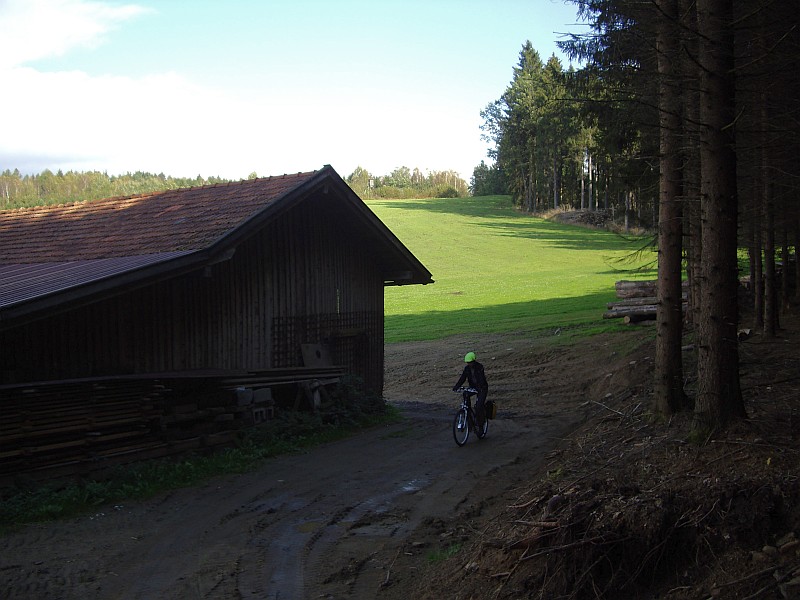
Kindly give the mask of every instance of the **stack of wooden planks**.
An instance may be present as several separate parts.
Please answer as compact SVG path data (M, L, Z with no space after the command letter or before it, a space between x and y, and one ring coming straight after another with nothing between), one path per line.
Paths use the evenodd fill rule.
M97 462L116 455L153 448L164 444L152 435L163 412L164 387L157 382L147 381L133 382L75 380L67 382L46 382L25 386L3 388L0 392L0 476L23 472L32 473L46 469L65 472L74 469L78 464Z
M283 386L301 391L337 383L345 370L341 366L272 369L261 371L195 371L77 379L0 386L0 484L11 482L20 475L34 479L91 474L122 464L144 459L163 457L232 443L240 430L267 418L254 418L254 411L260 407L265 416L269 406L261 406L257 401L243 402L238 390L262 391Z
M653 280L630 281L626 280L616 281L615 288L618 301L607 303L607 309L603 316L604 319L621 318L627 325L646 321L654 321L656 317L658 304L657 296L657 282ZM685 311L688 296L687 285L684 281L683 306Z

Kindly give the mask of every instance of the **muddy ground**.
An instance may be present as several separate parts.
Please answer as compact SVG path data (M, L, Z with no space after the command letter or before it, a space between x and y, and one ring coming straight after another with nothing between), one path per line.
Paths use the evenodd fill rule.
M171 492L145 502L99 507L96 513L63 522L30 525L0 538L0 598L67 599L404 598L699 598L792 597L795 569L800 567L794 542L798 455L795 439L798 381L797 328L792 323L776 343L755 336L743 342L743 379L751 420L717 440L687 444L688 418L658 424L649 418L654 326L644 325L569 343L567 331L497 335L389 345L386 351L386 399L402 409L403 421L304 453L270 460L254 473L213 479L203 486ZM460 373L462 355L474 348L486 369L499 412L485 440L470 439L464 448L454 444L450 425L458 398L449 389Z

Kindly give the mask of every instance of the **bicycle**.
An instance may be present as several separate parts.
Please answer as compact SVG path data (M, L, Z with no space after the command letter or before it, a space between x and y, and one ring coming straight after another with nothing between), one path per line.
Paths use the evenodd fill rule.
M453 433L455 441L459 446L463 446L469 440L470 430L474 429L479 439L483 439L488 434L488 419L484 418L483 426L479 428L477 424L477 420L472 406L471 397L477 394L479 390L469 387L461 387L454 391L462 394L462 400L461 405L456 413L453 423Z

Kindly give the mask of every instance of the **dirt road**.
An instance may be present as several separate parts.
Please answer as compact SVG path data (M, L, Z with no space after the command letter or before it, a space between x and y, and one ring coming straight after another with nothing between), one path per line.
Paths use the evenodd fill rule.
M462 449L453 444L450 411L420 403L404 404L404 421L298 455L271 460L254 474L216 479L203 487L178 491L145 503L102 508L99 513L62 523L33 526L1 540L3 597L32 599L113 598L123 599L248 598L288 599L330 597L373 597L391 574L390 563L404 540L424 519L449 518L465 503L478 502L489 490L470 495L474 488L489 472L506 471L504 478L513 478L522 454L533 454L555 433L546 424L526 423L510 417L493 422L488 439L478 440L474 435Z
M550 341L496 335L486 339L393 345L387 349L387 399L402 409L403 421L300 454L271 459L254 473L214 479L203 486L172 492L145 502L102 507L94 514L63 522L32 525L0 538L0 597L11 599L201 599L402 598L414 574L410 553L418 561L437 544L441 524L457 515L476 515L492 509L492 499L528 478L555 444L581 418L579 406L588 393L601 394L607 386L628 386L629 357L614 366L608 340L582 346L579 356L570 347L554 348ZM466 446L458 448L452 439L451 422L458 398L446 389L459 374L460 347L480 348L500 411L484 441L472 436ZM610 357L598 369L598 357Z

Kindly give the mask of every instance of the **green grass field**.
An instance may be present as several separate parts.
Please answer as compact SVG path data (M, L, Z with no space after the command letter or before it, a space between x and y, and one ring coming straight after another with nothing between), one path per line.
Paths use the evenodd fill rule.
M655 278L653 251L636 253L646 242L640 239L626 239L612 232L558 224L515 211L508 196L472 198L409 200L370 200L367 204L431 272L435 283L427 286L390 287L385 289L386 341L392 342L440 338L459 333L529 331L551 327L583 327L604 329L614 324L602 319L606 303L615 297L614 282L621 279Z

